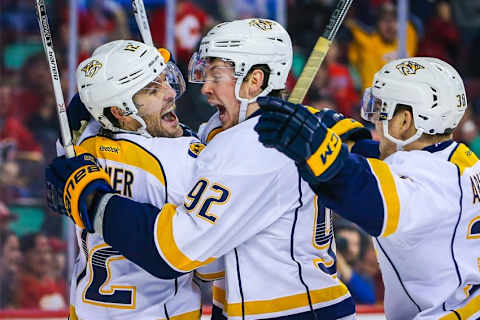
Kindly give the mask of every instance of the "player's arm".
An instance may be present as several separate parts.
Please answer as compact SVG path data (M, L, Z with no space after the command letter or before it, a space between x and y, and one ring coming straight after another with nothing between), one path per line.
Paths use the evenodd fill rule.
M393 230L398 222L399 210L399 200L397 188L393 174L387 164L379 160L365 158L348 152L346 147L332 129L328 128L314 115L301 105L295 105L275 98L261 98L257 101L265 112L254 129L259 133L259 140L268 147L273 147L282 152L295 161L304 180L308 182L327 206L348 219L357 223L372 236L387 235ZM335 129L335 124L330 126Z
M69 192L70 202L78 204L69 213L77 225L83 225L88 231L102 234L105 241L129 259L157 277L164 278L173 278L207 264L231 250L273 222L282 211L277 208L282 199L267 200L270 194L276 197L279 192L272 185L287 174L282 166L273 173L269 172L254 175L258 182L255 193L245 191L251 189L252 175L229 175L222 171L221 175L202 171L198 173L190 192L186 195L184 205L177 207L171 204L167 204L160 208L121 197L94 185L90 188L85 186L69 189L65 186L72 184L78 186L72 173L82 169L84 165L75 158L70 159L57 159L47 170L51 171L46 181L57 186L56 190L67 190L62 196ZM89 176L89 172L84 170L87 181L97 181L100 185L103 181ZM296 170L289 170L293 173L297 175ZM258 212L264 213L259 217ZM72 168L65 171L65 167ZM210 179L201 178L206 176Z

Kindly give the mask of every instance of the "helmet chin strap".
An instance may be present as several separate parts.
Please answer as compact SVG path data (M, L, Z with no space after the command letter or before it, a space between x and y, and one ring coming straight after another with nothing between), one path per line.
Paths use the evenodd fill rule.
M141 127L136 130L129 130L118 128L112 125L111 130L114 132L130 133L137 134L150 138L151 136L146 129L146 124L144 120L139 116L136 114L130 114L131 117L140 123Z
M255 102L258 97L262 97L265 96L273 90L269 84L261 93L254 97L250 99L242 98L240 96L240 88L244 78L237 78L235 86L235 95L236 99L240 101L240 108L239 112L238 123L239 123L243 122L246 118L248 105L253 102Z
M393 137L389 134L388 129L388 121L390 120L382 120L383 128L383 134L387 139L396 144L396 147L397 151L402 151L404 146L405 146L419 139L423 133L425 131L422 129L417 129L416 133L412 136L406 140L400 140Z

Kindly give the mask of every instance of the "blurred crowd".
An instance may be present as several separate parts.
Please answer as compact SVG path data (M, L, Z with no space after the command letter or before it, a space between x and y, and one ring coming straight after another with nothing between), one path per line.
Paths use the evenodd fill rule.
M55 102L47 63L44 55L32 0L1 0L0 8L0 209L0 308L12 307L53 309L66 307L65 246L60 219L53 216L38 200L36 205L44 216L42 224L35 231L20 236L11 221L25 218L8 209L18 205L28 205L32 199L43 199L43 167L56 155L55 144L58 134ZM387 62L398 57L397 30L399 26L395 0L356 0L353 5L307 95L305 103L318 108L330 107L359 120L359 108L363 90L369 86L375 72ZM480 60L475 56L480 50L480 1L415 0L410 2L408 21L406 28L406 55L437 57L450 63L459 71L465 81L469 108L454 138L467 144L480 156ZM215 24L224 21L252 16L276 18L276 0L177 0L175 29L176 59L185 77L190 56L204 33ZM368 304L382 303L383 288L371 240L354 225L337 218L338 271L340 276L350 289L356 302ZM96 46L115 39L140 39L130 6L130 0L79 0L78 17L78 63L88 56ZM335 0L286 0L286 24L294 45L294 56L292 69L287 88L292 89L316 41L336 4ZM68 92L68 71L67 64L69 32L69 14L68 1L48 0L48 11L64 95ZM188 85L187 94L178 101L177 112L181 121L195 129L215 112L199 93L200 86ZM144 0L149 16L153 40L157 47L165 46L165 0Z

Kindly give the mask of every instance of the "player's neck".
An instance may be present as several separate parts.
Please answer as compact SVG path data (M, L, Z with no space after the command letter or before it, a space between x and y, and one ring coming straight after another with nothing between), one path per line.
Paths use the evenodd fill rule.
M421 150L429 146L437 144L451 139L451 137L444 137L446 136L440 137L431 136L426 138L422 137L418 140L413 142L406 146L404 148L405 151L417 150Z
M254 103L249 104L247 108L246 118L247 118L255 112L260 109L260 108L257 102L252 102Z

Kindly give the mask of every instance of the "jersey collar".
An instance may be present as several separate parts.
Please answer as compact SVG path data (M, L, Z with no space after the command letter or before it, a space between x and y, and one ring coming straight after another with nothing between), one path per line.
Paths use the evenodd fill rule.
M454 141L452 140L449 140L428 146L422 149L431 153L433 153L444 150L445 149L451 145Z

